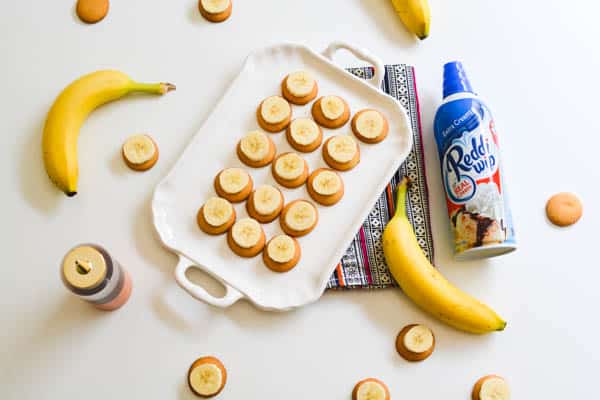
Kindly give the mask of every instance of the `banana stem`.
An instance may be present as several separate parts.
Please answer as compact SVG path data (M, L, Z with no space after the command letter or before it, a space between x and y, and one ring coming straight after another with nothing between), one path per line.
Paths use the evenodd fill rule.
M408 184L410 183L410 179L405 175L400 182L397 189L397 193L396 206L395 215L401 215L406 216L406 195Z
M136 91L149 93L162 94L168 93L167 92L176 90L176 85L169 83L145 83L133 82L131 88L132 91Z

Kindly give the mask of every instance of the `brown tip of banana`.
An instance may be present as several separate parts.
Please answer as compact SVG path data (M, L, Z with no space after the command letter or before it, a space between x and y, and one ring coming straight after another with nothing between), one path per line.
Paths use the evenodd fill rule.
M425 35L419 36L417 37L421 40L423 40L427 38L428 36L426 33Z
M64 193L69 197L73 197L78 193L75 191L69 191Z
M176 86L174 84L168 83L161 83L160 86L161 84L160 90L161 94L165 94L171 91L175 91L176 90Z
M399 183L398 182L398 186L405 185L403 184L410 185L412 183L410 178L407 176L403 176L403 177Z
M498 331L502 331L506 328L507 324L506 320L505 322L504 320L502 326L495 330Z

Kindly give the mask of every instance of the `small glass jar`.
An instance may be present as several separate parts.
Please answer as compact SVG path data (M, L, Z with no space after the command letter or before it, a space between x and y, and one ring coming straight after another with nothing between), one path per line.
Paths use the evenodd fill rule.
M61 277L64 284L71 292L100 309L110 311L117 309L126 303L130 296L132 289L132 282L129 274L121 266L102 246L91 244L82 244L71 249L63 259L61 267Z

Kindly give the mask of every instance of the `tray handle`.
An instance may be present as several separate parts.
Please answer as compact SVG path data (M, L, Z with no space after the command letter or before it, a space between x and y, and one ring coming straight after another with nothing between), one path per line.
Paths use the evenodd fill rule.
M370 81L373 86L378 89L381 89L385 73L385 67L380 58L372 54L366 49L354 46L348 43L340 41L335 41L328 46L323 53L324 56L330 60L333 60L334 53L341 49L347 50L359 59L366 61L373 65L374 69L374 73L372 78Z
M217 307L225 308L230 306L240 299L244 297L242 293L229 285L219 278L213 275L203 267L181 255L179 255L179 261L175 270L175 280L181 287L193 297L200 300ZM218 281L225 287L226 291L224 297L215 297L210 294L203 288L190 281L186 275L186 271L192 267L198 268L205 272Z

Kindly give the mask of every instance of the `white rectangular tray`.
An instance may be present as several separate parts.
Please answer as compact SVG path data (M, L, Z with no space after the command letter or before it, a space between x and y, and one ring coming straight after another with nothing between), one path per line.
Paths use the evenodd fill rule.
M260 308L271 310L287 310L313 302L321 296L331 274L377 199L412 147L411 127L406 111L396 100L380 91L384 70L383 64L368 52L343 43L332 43L321 55L300 44L283 44L262 49L250 54L241 71L169 173L156 187L152 204L154 223L164 245L180 256L175 273L176 281L193 297L219 307L226 307L244 297ZM286 189L276 184L270 172L270 166L258 169L247 168L238 160L235 150L237 143L245 133L258 128L255 111L259 103L268 96L280 94L280 82L289 73L300 69L311 71L319 85L319 96L330 94L339 95L347 101L353 113L367 107L379 110L388 118L390 135L382 143L374 145L360 143L361 160L357 167L341 174L345 184L345 194L341 201L333 207L318 206L319 222L313 232L299 239L303 255L297 266L288 273L275 273L265 267L260 256L249 259L238 257L228 248L225 235L210 236L200 231L196 224L196 212L209 197L214 196L213 179L220 170L227 167L242 167L249 171L256 185L268 183L279 186L287 202L300 198L310 199L305 187ZM370 82L356 77L334 64L330 59L338 49L346 49L359 58L369 62L375 66L374 78ZM187 278L185 272L190 267L200 268L222 283L226 289L224 297L216 298ZM311 170L326 166L319 149L304 156ZM287 142L284 133L270 134L276 145L278 153L293 151ZM334 134L351 134L350 123L337 130L323 129L324 140ZM276 220L264 226L267 239L282 231ZM310 103L305 106L293 106L293 117L310 116ZM235 205L238 218L246 216L245 205Z

